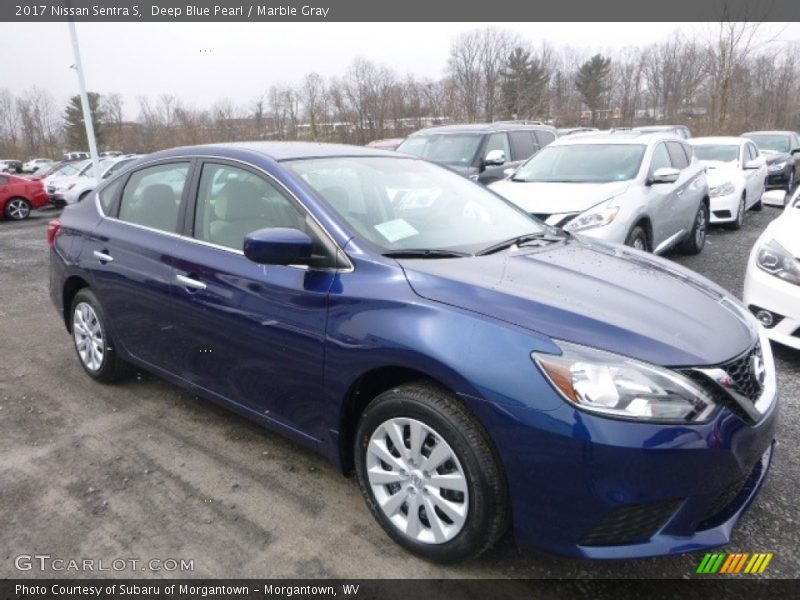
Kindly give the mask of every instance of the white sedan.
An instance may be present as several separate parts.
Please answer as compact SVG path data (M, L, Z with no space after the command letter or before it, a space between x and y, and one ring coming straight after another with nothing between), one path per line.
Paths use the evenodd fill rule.
M54 186L52 193L48 190L52 203L57 207L61 207L78 202L88 195L97 185L99 181L107 178L138 158L138 155L127 155L119 157L107 158L99 161L100 173L99 179L94 177L94 169L91 161L87 161L88 165L76 175L59 179Z
M800 350L800 237L797 233L800 229L800 187L787 205L780 217L771 222L754 245L749 258L744 289L744 302L764 326L771 340Z
M695 156L706 165L710 196L710 223L724 223L734 229L739 229L742 225L746 211L750 209L760 210L768 173L766 160L752 141L746 138L736 137L700 137L687 140L694 150Z

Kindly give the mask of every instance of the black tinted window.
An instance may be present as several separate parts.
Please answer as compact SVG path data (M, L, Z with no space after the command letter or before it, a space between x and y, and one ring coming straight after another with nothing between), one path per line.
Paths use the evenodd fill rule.
M169 163L142 169L133 173L124 189L119 212L119 219L128 222L164 231L176 233L179 227L178 220L180 205L190 168L190 163Z
M545 146L549 144L555 140L555 135L551 132L538 130L533 133L535 133L536 139L540 148Z
M681 144L677 142L667 142L666 144L673 168L683 169L689 165L686 154L683 149Z
M535 152L536 148L531 132L527 131L513 131L509 133L511 149L511 160L518 161L527 159Z

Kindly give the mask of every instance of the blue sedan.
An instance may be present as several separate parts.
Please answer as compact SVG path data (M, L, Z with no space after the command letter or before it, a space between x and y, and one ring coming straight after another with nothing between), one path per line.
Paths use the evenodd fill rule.
M770 464L778 410L774 365L770 348L756 320L727 292L688 270L642 252L573 235L549 227L484 188L444 168L396 153L348 146L304 143L242 143L170 149L139 159L50 224L50 290L87 375L101 383L119 380L135 365L242 414L325 455L345 473L354 471L368 506L388 535L409 550L434 561L453 561L481 554L512 527L519 543L571 556L621 558L678 553L723 545L761 487Z

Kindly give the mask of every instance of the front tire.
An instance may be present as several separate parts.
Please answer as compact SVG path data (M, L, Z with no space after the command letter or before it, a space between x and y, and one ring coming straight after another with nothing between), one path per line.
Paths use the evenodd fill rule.
M746 211L746 194L747 193L743 192L738 206L737 211L736 219L732 222L727 225L729 229L734 230L740 230L743 225Z
M118 357L116 350L106 325L105 315L99 302L93 292L87 288L83 288L75 295L70 309L71 325L71 330L75 347L80 363L89 376L102 383L111 383L122 378L128 371L127 364Z
M11 220L23 220L28 218L32 209L30 202L24 198L16 197L8 201L5 208L5 217Z
M786 190L787 194L791 193L794 186L795 174L794 168L793 170L792 168L789 175L789 179L787 183Z
M477 556L493 546L506 530L509 522L509 509L505 479L498 460L482 427L460 402L449 393L434 385L420 382L394 388L378 396L367 408L360 420L355 437L356 474L360 488L373 515L392 539L411 552L432 561L446 563Z
M625 245L644 252L648 252L649 248L647 234L643 227L637 224L629 233L625 241Z
M701 202L695 217L692 228L687 238L679 245L679 250L686 254L699 254L702 250L705 244L706 234L709 218L709 210L705 202Z

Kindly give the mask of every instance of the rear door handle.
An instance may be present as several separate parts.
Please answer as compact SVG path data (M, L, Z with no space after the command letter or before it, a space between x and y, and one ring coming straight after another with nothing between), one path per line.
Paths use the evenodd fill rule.
M194 278L179 274L175 278L186 287L198 290L203 290L207 288L206 284Z
M107 253L95 250L93 253L94 257L100 261L101 262L111 262L114 260L113 257L108 254Z
M676 195L679 197L683 195L684 191L683 189L676 191Z

